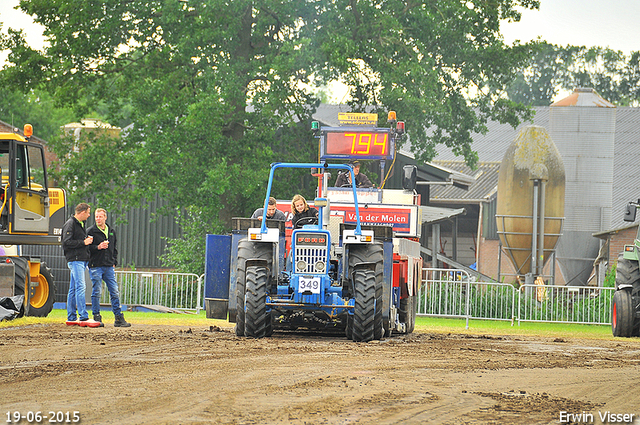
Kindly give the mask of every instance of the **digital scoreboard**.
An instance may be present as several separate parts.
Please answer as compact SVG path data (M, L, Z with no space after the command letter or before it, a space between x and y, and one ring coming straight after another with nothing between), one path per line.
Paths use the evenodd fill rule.
M346 128L342 127L337 132L333 129L322 132L320 148L320 159L392 159L394 152L394 142L391 132L385 128Z

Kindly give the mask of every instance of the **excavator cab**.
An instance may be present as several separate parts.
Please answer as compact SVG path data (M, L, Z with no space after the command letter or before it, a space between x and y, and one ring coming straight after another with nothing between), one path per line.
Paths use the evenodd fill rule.
M15 131L11 133L0 133L0 245L60 245L62 225L66 219L66 201L63 189L48 187L45 155L43 145L29 141L34 129L27 124L22 135ZM50 270L44 262L33 256L23 256L17 255L0 255L0 296L23 296L23 314L34 316L46 316L52 309L55 291L55 286Z
M0 165L2 169L2 182L3 200L0 212L0 231L13 234L47 234L49 230L49 199L43 149L39 144L5 139L0 141Z
M0 169L1 177L0 200L0 243L7 244L59 244L62 224L66 220L64 194L61 189L53 189L48 187L45 155L43 145L29 141L30 131L25 127L25 136L15 133L0 133ZM57 211L54 222L52 217ZM51 209L51 203L56 204ZM51 196L56 199L51 201Z

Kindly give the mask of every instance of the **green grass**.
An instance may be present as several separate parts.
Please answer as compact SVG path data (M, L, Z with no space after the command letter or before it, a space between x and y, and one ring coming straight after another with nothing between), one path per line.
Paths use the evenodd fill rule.
M508 321L469 320L469 329L465 329L465 319L458 319L423 317L417 317L416 321L415 332L424 333L446 333L479 335L515 335L557 338L561 337L570 338L604 339L613 340L610 325L588 325L533 322L522 322L519 326ZM207 319L205 312L201 310L199 314L186 313L182 314L149 312L125 312L126 320L134 326L138 324L170 326L184 326L207 329L211 326L217 326L230 329L235 325L225 320ZM25 317L9 321L0 322L0 329L4 328L40 324L63 324L66 319L66 310L55 309L45 318ZM102 311L103 320L107 326L112 326L114 319L113 313L109 311ZM640 338L621 339L640 343Z
M542 337L561 337L603 339L614 339L610 325L593 325L571 324L539 322L521 322L519 326L516 321L512 326L511 321L469 320L469 329L465 329L465 319L434 318L430 317L416 317L416 332L423 332L477 334L504 335L522 335ZM640 342L640 339L632 339Z
M234 325L222 320L207 319L204 310L198 314L192 313L179 314L175 313L141 312L124 312L126 320L134 325L139 324L174 326L189 326L193 327L197 326L208 327L214 325L222 327ZM4 321L0 322L0 329L3 328L39 324L63 324L66 320L67 314L66 310L58 309L54 309L46 318L28 317L24 317L10 321ZM104 323L108 326L112 325L114 321L114 314L110 311L102 311L101 313Z

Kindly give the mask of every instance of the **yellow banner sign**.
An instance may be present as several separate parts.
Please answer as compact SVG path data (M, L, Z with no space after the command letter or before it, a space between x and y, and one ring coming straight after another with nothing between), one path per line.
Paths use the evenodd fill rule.
M362 113L353 113L339 112L338 117L339 123L342 125L371 125L376 126L378 119L378 114Z

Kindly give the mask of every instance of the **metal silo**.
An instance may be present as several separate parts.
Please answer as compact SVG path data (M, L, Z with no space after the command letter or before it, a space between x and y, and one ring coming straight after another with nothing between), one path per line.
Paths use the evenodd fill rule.
M565 206L565 218L562 235L557 246L557 258L566 282L570 285L586 285L599 249L599 241L592 234L606 229L611 221L613 178L615 124L616 114L615 106L602 98L592 88L577 88L570 96L551 105L550 112L550 132L562 157L566 171Z
M497 229L503 247L514 266L518 276L524 276L524 283L532 283L535 276L541 276L544 265L556 246L562 227L565 198L565 171L561 155L546 129L539 126L528 126L521 129L514 141L507 150L500 165L497 199L496 220Z

